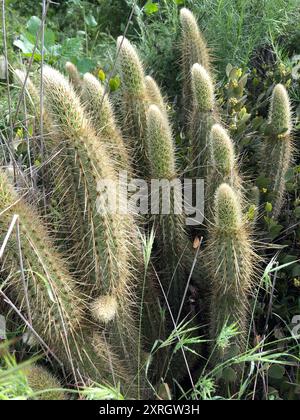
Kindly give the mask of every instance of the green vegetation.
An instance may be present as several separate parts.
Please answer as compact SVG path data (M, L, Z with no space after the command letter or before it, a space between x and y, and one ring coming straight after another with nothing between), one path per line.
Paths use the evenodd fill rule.
M300 164L299 160L300 88L297 72L300 33L298 0L230 0L155 0L67 1L42 5L35 2L6 0L2 12L3 33L0 48L0 306L0 400L113 399L300 400L299 292L300 282ZM205 191L200 203L177 202L186 178L194 179L189 193L196 191L195 180L204 179ZM186 224L190 204L206 210L196 226ZM130 212L125 208L124 173L129 183ZM159 181L161 189L155 189L154 181Z

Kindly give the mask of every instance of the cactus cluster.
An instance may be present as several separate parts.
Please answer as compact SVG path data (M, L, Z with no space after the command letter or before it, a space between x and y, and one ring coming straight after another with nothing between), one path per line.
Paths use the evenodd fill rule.
M34 81L19 70L15 71L16 79L25 89L29 109L36 117L36 138L43 136L45 147L45 165L36 187L43 186L46 198L42 206L39 199L33 204L27 190L22 190L7 175L3 167L0 173L0 241L4 240L14 216L18 215L19 236L11 235L8 239L1 266L7 292L24 314L43 346L48 346L61 364L68 380L78 386L95 382L121 386L123 394L133 398L148 397L150 388L144 379L148 354L156 338L161 340L160 310L167 314L167 332L171 333L181 320L192 319L193 325L199 326L189 306L189 294L192 286L206 289L200 299L205 300L210 313L211 367L228 362L235 355L246 351L249 332L248 308L255 282L258 257L254 249L253 228L258 219L260 200L258 189L242 176L236 145L222 122L217 106L214 77L208 48L193 13L184 8L180 11L183 91L182 109L184 137L188 141L183 154L188 161L185 169L180 166L167 102L154 78L146 75L137 51L125 37L119 37L117 43L117 67L121 81L120 89L111 100L108 84L104 85L92 74L81 75L72 63L65 64L69 79L49 65L43 67L44 104L40 107L40 97ZM271 100L268 132L261 146L265 159L263 169L270 182L274 219L278 218L285 199L285 176L291 164L293 153L291 108L287 93L283 85L276 85ZM129 180L142 176L149 188L149 202L157 204L155 214L143 218L131 213L123 213L121 207L110 208L112 194L103 183L108 180L119 200L123 198L118 176L126 170ZM186 215L182 213L182 185L180 179L184 171L193 179L203 178L205 182L205 222L202 227L204 251L196 252L199 231L186 227ZM31 366L26 373L29 383L34 392L57 388L43 395L48 399L65 399L58 382L40 366ZM153 231L155 235L154 248L149 262L143 241ZM235 331L227 340L221 340L224 329L234 327ZM164 196L171 191L168 209L164 209ZM171 360L161 360L157 365L171 365ZM239 366L235 370L235 380L239 379L241 370ZM250 205L253 212L251 220L246 215ZM160 380L161 372L156 371L152 377ZM158 188L153 189L153 180L158 181ZM201 367L201 357L195 359Z

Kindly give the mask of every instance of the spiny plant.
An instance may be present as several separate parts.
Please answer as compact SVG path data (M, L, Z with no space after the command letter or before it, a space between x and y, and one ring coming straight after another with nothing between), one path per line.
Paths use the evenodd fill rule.
M148 75L148 76L145 77L145 81L146 89L149 100L150 103L158 106L162 112L167 114L167 105L159 87L156 82L152 77Z
M210 73L211 66L209 53L206 42L203 37L198 26L197 20L191 11L183 7L180 12L180 17L182 32L181 36L182 68L183 92L183 107L187 115L191 112L193 103L193 98L191 82L191 69L193 65L197 63L203 66L206 71Z
M69 77L69 79L75 90L79 93L81 92L82 84L82 82L80 74L77 68L73 63L69 62L68 61L65 65L65 69Z
M114 342L121 351L126 353L128 361L133 350L126 347L125 342L134 343L134 322L130 313L130 304L134 305L132 301L125 308L119 308L118 297L112 294L100 296L100 297L91 303L92 314L97 322L99 322L111 330L110 335ZM63 214L69 218L73 209L78 211L80 204L73 201L80 191L80 185L79 176L74 177L76 196L71 189L73 179L66 178L68 168L76 174L77 166L67 152L63 152L65 144L59 144L59 139L65 136L57 129L55 133L56 138L55 143L58 143L60 147L59 152L48 144L48 148L53 155L48 158L51 162L51 169L56 168L57 176L54 176L55 184L51 186L53 190L58 197L63 197L62 203L70 202L70 209L64 208ZM138 229L132 218L127 215L123 216L124 225L128 226L126 238L126 246L132 269L132 276L139 277L139 272L143 273L143 259L141 245L139 242ZM145 313L143 317L143 327L149 335L149 328L158 331L157 322L156 298L157 293L153 288L152 283L149 278L145 288ZM85 219L83 207L80 214L81 220L77 219L78 223L72 223L67 231L78 234L80 242L90 234L88 224ZM72 248L70 252L71 260L74 254L81 255L87 260L86 250L78 247L77 249ZM122 332L128 329L131 335L122 340L121 347L118 338ZM102 147L106 145L109 152L113 154L112 159L112 163L116 164L115 159L115 149L111 147L107 142ZM104 126L99 134L103 135L103 130L107 136L111 130L113 134L118 134L121 140L120 134ZM122 299L126 299L126 294L132 300L133 294L130 295L130 290L127 283L125 291L122 295ZM129 170L126 163L122 166L120 161L117 170ZM36 89L30 81L36 101L38 103L38 95ZM78 231L78 226L80 222L85 228L84 234ZM57 126L52 123L47 127L52 126L52 134ZM137 292L141 286L138 282L134 287ZM86 290L93 286L88 283L84 288ZM115 251L111 254L111 258L116 258ZM86 276L85 271L81 268L82 275ZM113 121L113 114L107 116ZM109 223L107 227L109 233L111 227ZM49 117L50 113L49 111L44 114ZM77 277L79 276L78 270L75 270ZM103 141L106 141L106 136L103 136ZM97 109L100 111L100 102ZM100 131L100 124L98 120L98 126ZM136 363L134 358L131 363ZM120 321L116 322L117 316ZM91 80L91 76L86 79ZM89 271L93 269L89 266ZM137 341L134 346L138 346ZM107 353L102 350L102 354ZM53 113L50 118L53 119ZM57 204L58 209L61 207ZM109 322L112 324L108 327ZM51 120L47 117L47 121ZM89 86L91 89L91 82Z
M182 30L183 128L183 139L188 138L188 150L178 151L188 158L188 170L193 178L206 178L210 224L202 229L205 241L195 237L194 248L200 252L205 247L202 266L198 265L198 254L193 248L191 237L196 234L193 228L187 230L185 216L182 211L182 194L176 147L168 114L168 105L154 79L145 75L138 53L126 38L120 36L117 43L117 67L121 80L116 102L110 102L106 88L90 73L82 78L74 65L66 65L71 83L59 72L48 66L43 68L44 104L34 84L27 78L26 90L30 112L36 116L37 123L34 137L44 142L43 170L38 178L37 188L47 192L45 203L40 211L46 218L48 231L29 202L27 189L16 191L2 170L0 174L0 235L3 242L16 213L20 227L20 235L10 235L5 248L1 277L8 286L3 290L11 296L46 350L47 356L53 356L74 386L92 386L94 382L117 388L128 398L148 397L148 386L144 378L151 379L157 387L169 376L164 367L174 367L174 383L181 377L183 362L178 363L177 353L189 344L195 344L194 330L198 331L198 319L191 308L193 301L205 308L210 294L210 331L213 372L220 371L236 354L245 352L249 335L248 302L255 283L257 257L250 232L258 217L259 197L257 188L245 199L243 177L239 174L238 161L233 141L219 122L209 53L194 16L185 8L180 14ZM263 144L265 156L272 157L264 172L274 181L274 218L282 206L285 187L284 177L291 162L292 149L290 104L283 86L277 86L273 93L267 137ZM147 179L158 180L160 184L151 183L151 204L157 205L153 217L137 218L131 214L123 214L119 206L110 207L121 188L118 177L121 171L128 171L131 178L135 172ZM160 336L160 319L169 308L172 314L168 319L170 338ZM166 363L160 352L153 355L152 350L166 347L168 342L175 354L175 364L168 351ZM188 338L182 330L186 320L196 326L188 330ZM235 381L240 378L243 366L236 366L233 372ZM164 288L157 303L159 286L153 285L153 278ZM15 72L21 84L25 83L25 73ZM121 117L120 130L114 112ZM58 250L54 244L58 238L61 242ZM205 318L205 309L199 314ZM194 351L193 357L202 357Z
M127 39L121 36L117 40L118 58L118 69L121 78L120 101L120 107L122 118L122 122L123 130L125 135L131 143L134 153L133 160L137 174L143 174L148 166L147 148L145 143L146 115L148 107L149 106L143 66L136 50Z
M22 274L18 269L20 264L17 239L12 236L1 268L8 273L10 286L16 295L16 299L22 307L25 303L24 296L28 295L29 306L32 310L32 321L38 332L48 339L53 345L60 345L65 342L68 335L71 335L79 328L83 314L83 300L76 283L68 274L65 265L55 252L46 232L34 210L27 206L17 195L3 170L0 174L1 224L1 237L3 241L14 215L17 214L20 226L20 232L22 236L21 248L23 257L24 273L27 284L26 289L22 288ZM58 328L54 329L52 323L57 323ZM34 218L37 224L31 223Z
M85 222L89 228L85 238L86 253L77 257L83 267L87 255L92 259L92 264L88 269L85 286L93 301L98 298L102 302L103 296L114 296L118 303L118 307L109 337L113 343L116 339L119 347L119 339L128 345L123 346L119 349L129 364L136 364L136 358L131 358L138 348L135 336L136 330L132 314L136 285L130 267L132 256L128 241L137 230L134 221L129 215L123 216L117 211L110 211L108 199L105 193L106 185L101 185L102 180L109 180L114 188L118 188L116 172L106 146L103 142L102 137L96 135L87 119L79 99L70 85L60 73L49 67L45 67L43 74L47 104L54 120L59 124L67 144L69 153L73 153L73 166L76 162L76 168L84 193L82 197L85 210ZM98 313L97 319L107 319L106 314ZM104 308L103 304L98 304L97 309Z
M209 142L210 156L208 162L208 173L207 182L206 199L208 202L208 206L211 205L214 200L215 192L221 184L226 183L232 187L239 193L241 189L241 181L238 170L237 161L235 154L234 145L226 130L220 124L215 124L212 128L210 134Z
M191 81L193 102L192 103L192 112L190 118L188 134L189 144L189 158L188 160L189 172L192 177L201 178L206 178L208 169L207 169L209 153L209 138L212 126L217 122L216 106L215 101L214 87L213 82L209 74L204 67L197 63L191 67Z
M13 234L8 240L1 266L1 273L7 277L6 284L9 293L20 308L26 312L26 317L35 331L42 340L55 354L73 376L77 382L81 381L80 376L88 380L96 381L107 377L107 371L111 375L110 369L107 370L108 348L101 338L101 352L97 353L92 344L93 329L92 324L88 320L88 314L85 296L80 292L78 282L69 275L65 261L60 257L52 243L45 228L33 208L27 204L15 191L5 173L0 171L0 200L1 216L0 231L1 243L5 240L7 231L14 218L14 215L18 215L20 238ZM116 377L127 377L118 373L121 364L117 360L112 351L110 356L115 370ZM98 371L95 366L102 367ZM85 363L82 362L85 357ZM80 373L79 377L77 369Z
M107 144L109 150L112 158L116 160L116 164L119 165L120 169L132 172L131 166L129 160L128 152L126 148L120 132L115 121L114 112L107 93L104 86L90 73L86 73L83 78L82 87L82 94L83 102L93 125L96 131L103 139L103 143Z
M257 259L243 213L239 195L228 184L222 184L217 190L215 195L214 216L214 223L209 229L209 242L206 256L207 264L211 279L210 332L212 343L212 361L215 367L219 362L225 362L246 350L248 327L248 300L252 290L255 278L255 269L254 263ZM226 337L226 333L234 325L236 329L235 333Z
M292 115L290 102L288 94L284 86L279 84L274 88L271 101L268 124L269 122L268 133L262 147L262 170L270 182L270 193L273 206L272 216L276 219L280 216L281 209L284 203L284 197L286 189L286 174L291 165L293 156L292 123ZM264 158L268 156L267 160Z
M64 252L71 256L76 252L84 253L84 249L82 249L81 240L86 235L84 221L84 207L81 207L79 198L81 193L80 183L75 170L75 166L72 166L68 155L68 151L62 135L55 125L53 119L44 105L42 109L43 113L41 117L41 110L40 96L38 90L27 74L23 71L15 70L16 81L26 93L28 98L27 105L28 109L36 118L36 138L39 139L43 135L45 167L44 176L48 179L44 184L46 198L41 200L40 206L44 206L45 200L48 206L48 210L45 215L55 233L55 237L59 243L63 242L68 246L64 246ZM32 154L36 148L36 141L31 148ZM43 133L41 133L41 119L42 117Z
M151 178L161 182L162 189L151 191L152 197L159 206L158 211L158 215L153 218L154 228L157 234L160 264L159 264L162 276L164 288L172 309L175 319L177 319L184 294L188 269L186 255L191 255L192 249L191 244L185 231L185 220L181 210L177 205L182 205L181 200L181 183L178 184L176 165L175 149L171 129L166 115L155 105L151 105L147 115L147 141ZM166 211L165 206L164 198L169 189L171 193L170 202L166 203L170 206L170 211Z
M52 400L66 400L66 393L62 390L62 386L57 378L54 376L47 370L43 367L35 364L28 367L24 370L25 375L29 386L32 390L34 394L33 399Z

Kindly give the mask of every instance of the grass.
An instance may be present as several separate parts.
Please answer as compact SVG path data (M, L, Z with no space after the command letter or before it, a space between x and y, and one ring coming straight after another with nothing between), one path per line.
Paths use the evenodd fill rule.
M215 65L219 72L220 78L224 77L226 67L229 62L246 70L250 63L253 53L261 47L279 42L285 46L290 40L289 50L294 49L295 54L300 51L297 35L300 31L300 14L298 0L186 0L177 5L176 1L160 0L158 12L149 16L141 9L140 14L134 15L139 28L135 37L136 41L140 48L147 67L152 70L160 83L164 83L171 97L178 91L178 83L180 79L178 63L179 57L176 52L176 46L179 41L179 30L178 9L182 6L189 7L195 14L212 50L215 61ZM295 44L291 43L295 37Z

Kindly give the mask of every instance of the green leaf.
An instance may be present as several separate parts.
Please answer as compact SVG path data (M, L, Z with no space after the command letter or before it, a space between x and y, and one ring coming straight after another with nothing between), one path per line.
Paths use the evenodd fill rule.
M80 56L82 51L84 39L77 37L73 38L69 38L65 39L61 46L61 56L65 58L70 60L71 62L70 58L76 57Z
M292 276L296 278L296 277L300 277L300 264L296 264L293 269Z
M34 48L34 46L27 38L22 35L21 34L20 38L14 41L13 45L20 49L24 54L31 54Z
M257 209L257 208L255 205L251 205L248 211L247 216L248 220L250 221L254 221L256 215Z
M76 64L78 71L83 74L89 72L90 72L96 67L96 63L94 60L87 58L82 58L84 59L79 59Z
M153 1L152 0L148 0L144 7L145 12L147 15L151 15L158 12L159 11L159 7L158 3L153 3Z
M229 63L226 67L226 74L229 79L229 77L231 72L233 68L233 66Z
M48 48L55 45L55 44L56 39L55 32L49 29L46 29L45 34L45 47Z
M229 77L231 81L238 80L241 76L241 70L238 68L232 68L231 73L230 71Z
M248 75L247 74L245 75L240 79L239 84L242 89L244 89L246 87L248 79Z
M97 26L97 22L95 18L92 14L88 14L90 15L85 16L85 22L87 26L91 27L95 27Z
M35 36L36 36L41 26L41 22L42 23L40 18L36 16L32 16L28 21L26 25L26 29L27 29L29 33Z
M300 219L300 207L297 207L294 212L297 219Z

